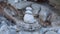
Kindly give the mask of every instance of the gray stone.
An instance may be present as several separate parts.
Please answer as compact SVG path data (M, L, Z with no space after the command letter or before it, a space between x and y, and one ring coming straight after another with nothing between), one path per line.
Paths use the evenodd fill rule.
M6 25L2 25L4 26L1 26L0 30L0 34L10 34L8 28L8 26Z
M40 15L39 14L39 13L41 9L41 8L40 4L34 3L30 6L33 8L33 12L34 16Z
M34 31L36 32L32 32L32 34L40 34L40 32L38 31Z
M17 34L17 33L15 29L11 29L9 30L10 34Z
M14 0L12 0L12 1L8 0L8 4L9 3L13 6L18 9L22 9L26 7L31 5L32 3L33 2L23 1L20 2L16 3L15 4Z
M39 14L39 18L43 21L49 20L48 21L50 20L51 12L49 8L45 6L41 6L41 10ZM48 16L48 17L47 18L47 16Z
M57 33L60 34L60 30L59 28Z
M4 1L2 2L7 2L7 0L0 0L0 2Z
M20 31L19 34L31 34L31 32L25 31Z
M0 17L0 27L3 25L11 25L11 24L5 17L1 16Z
M57 33L53 31L49 31L44 34L57 34Z
M5 7L4 10L6 12L13 16L14 15L16 15L16 11L7 7Z

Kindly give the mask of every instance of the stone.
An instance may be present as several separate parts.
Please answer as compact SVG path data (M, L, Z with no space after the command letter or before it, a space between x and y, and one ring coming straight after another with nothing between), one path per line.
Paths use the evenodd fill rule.
M20 31L19 34L31 34L31 32L25 31Z
M15 3L19 2L17 1L19 0L15 0Z
M60 25L60 16L58 16L58 15L53 13L52 16L51 21L51 25L54 27L59 27Z
M51 16L51 12L50 9L44 6L41 6L41 10L39 14L39 18L43 21L49 20L48 21L51 19L49 17Z
M36 32L32 32L32 34L40 34L40 32L38 31L34 31Z
M0 34L10 34L8 28L8 26L6 25L2 25L0 29Z
M53 27L60 27L60 20L58 21L56 21L51 23Z
M2 2L7 2L7 0L0 0L0 2L4 1Z
M5 25L11 25L11 24L5 17L1 16L0 17L0 26Z
M59 28L57 33L60 34L60 30Z
M49 31L44 34L57 34L57 33L53 31Z
M33 9L31 8L27 8L26 10L28 11L25 11L24 20L25 23L34 23L35 21L33 14L32 16L32 11L29 11Z
M33 8L33 12L34 16L38 16L41 9L41 8L40 4L34 3L30 6Z
M54 6L54 8L59 10L60 12L60 0L49 0L49 4L53 6Z
M6 7L5 6L4 11L5 11L11 15L13 16L16 15L16 11L12 8L13 9Z
M17 34L16 30L12 28L9 30L10 34Z
M33 2L23 1L16 3L15 4L14 0L10 1L11 0L8 0L8 3L15 7L17 9L22 9L26 7L31 5Z

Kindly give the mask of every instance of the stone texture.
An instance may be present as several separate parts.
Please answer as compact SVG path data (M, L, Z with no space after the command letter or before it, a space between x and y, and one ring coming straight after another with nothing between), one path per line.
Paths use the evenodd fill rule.
M60 16L59 16L55 13L53 13L52 16L51 21L51 25L54 27L59 27L60 25Z
M23 18L25 23L32 23L30 24L35 23L35 20L33 15L32 14L32 8L31 7L27 7L25 13L24 18Z
M60 0L49 0L49 3L55 7L53 8L60 10Z
M52 15L53 16L51 20L51 22L54 23L52 24L53 27L50 28L48 27L48 28L42 28L38 21L37 21L34 23L33 24L27 24L27 23L24 23L24 21L23 20L17 20L17 24L15 24L13 23L14 25L12 25L12 23L10 23L11 22L4 18L4 17L0 17L0 34L43 34L44 32L45 34L56 34L59 33L60 31L57 32L57 33L54 31L59 30L60 27L60 23L59 23L60 22L59 18L60 19L60 17L59 17L56 19L56 15ZM19 9L25 8L27 6L27 3L28 3L28 6L30 6L31 5L32 8L33 8L33 13L34 13L34 15L38 15L39 14L40 16L39 11L51 11L48 9L48 7L42 6L41 5L35 3L35 4L32 4L32 5L30 4L30 2L17 2L17 3L13 3L14 0L11 0L11 2L10 2L10 0L8 1L13 4L12 5L15 5L15 7ZM43 18L46 18L46 16L45 15L43 15ZM56 26L59 26L59 28L56 28ZM13 13L10 13L14 15L14 12ZM20 3L21 3L21 6L20 6ZM39 9L42 8L41 10ZM8 12L9 10L7 9ZM54 29L53 27L55 27ZM25 3L26 3L26 4ZM16 4L16 5L15 4ZM18 5L18 6L17 5ZM25 6L24 5L25 5ZM23 7L24 6L24 7ZM42 12L43 13L43 12ZM45 12L44 12L45 13ZM59 25L58 24L59 24ZM47 32L46 32L47 31ZM45 33L46 32L46 33Z
M44 34L57 34L57 33L53 31L49 31Z
M60 29L58 29L57 33L60 34Z
M28 24L23 22L20 26L19 24L21 30L22 27L22 30L29 31L34 31L40 29L41 25L37 24L39 23L32 24Z
M41 9L41 8L40 4L34 3L30 6L33 8L33 12L34 16L38 16Z
M40 32L38 31L34 31L36 32L32 32L32 34L40 34Z
M33 3L31 2L26 2L28 1L24 2L26 1L20 1L22 2L15 3L14 0L10 1L11 0L8 0L8 4L9 3L14 6L14 7L18 9L22 9L26 7L31 5Z
M19 34L31 34L31 32L25 31L20 31Z
M14 10L7 7L5 7L4 10L5 11L11 15L14 16L12 15L16 15L16 12Z
M51 13L50 9L48 7L42 6L41 7L41 11L39 13L39 18L44 21L46 21L49 17ZM48 17L47 18L47 16L48 16Z

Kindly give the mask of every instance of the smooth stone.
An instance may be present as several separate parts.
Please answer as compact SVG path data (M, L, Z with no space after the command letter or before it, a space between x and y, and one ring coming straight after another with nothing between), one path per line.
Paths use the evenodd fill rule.
M38 31L34 31L36 32L32 32L32 34L40 34L40 32Z
M44 6L41 6L41 11L39 13L39 18L44 21L49 20L48 18L50 17L47 18L47 16L49 16L51 12L49 8Z
M20 31L19 34L31 34L31 32L25 31Z
M60 34L60 29L58 29L57 33Z
M39 14L39 13L41 9L41 8L40 4L34 3L30 6L33 8L33 12L34 16L40 15Z
M0 34L10 34L8 28L8 26L6 25L2 25L4 26L1 26L0 30Z
M57 33L53 31L49 31L44 34L57 34Z
M23 1L16 3L15 4L14 0L10 1L11 0L8 0L8 4L9 3L17 9L22 9L26 7L31 5L33 2Z

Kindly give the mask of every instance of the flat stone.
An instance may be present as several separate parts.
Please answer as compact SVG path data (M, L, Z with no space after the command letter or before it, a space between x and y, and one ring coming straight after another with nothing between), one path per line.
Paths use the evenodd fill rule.
M33 3L31 2L23 1L15 3L14 0L11 0L13 1L8 0L8 4L9 3L13 6L18 9L22 9L26 7L31 5Z
M57 34L57 33L53 31L49 31L44 34Z
M10 34L8 28L8 26L6 25L2 25L4 26L1 26L0 30L0 34Z
M20 31L19 34L31 34L31 32L25 31Z
M38 31L34 31L36 32L32 32L32 34L40 34L40 32Z
M39 18L44 21L47 20L49 20L49 16L48 18L46 17L51 15L51 12L49 8L45 6L41 6L41 11L39 13Z
M37 16L39 13L41 9L41 8L40 4L34 3L30 6L33 8L33 12L34 16Z

